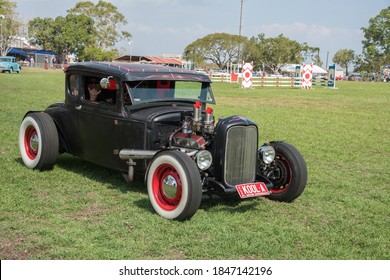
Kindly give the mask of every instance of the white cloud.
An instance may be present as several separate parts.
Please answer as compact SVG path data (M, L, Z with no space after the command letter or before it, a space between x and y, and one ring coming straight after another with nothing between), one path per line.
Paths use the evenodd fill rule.
M118 0L114 1L117 4L115 5L123 4L127 6L136 5L136 4L145 5L159 6L164 5L177 5L178 0Z
M131 29L131 33L145 33L150 34L156 32L156 27L150 25L144 24L139 24L131 22L127 26L130 31Z
M133 23L129 23L129 28L133 36L133 53L137 55L143 55L147 54L154 55L160 55L163 53L176 53L181 54L186 46L197 39L205 36L214 32L202 24L184 25L179 27L167 26L168 27L162 26L160 27Z
M295 2L283 1L248 0L244 2L243 35L249 37L255 36L261 33L265 33L267 37L275 37L282 33L286 36L301 43L306 42L311 46L320 48L322 52L334 52L342 48L352 49L357 52L361 51L361 41L363 37L360 27L367 25L369 18L375 15L387 5L388 0L360 1L359 5L349 5L348 1L328 0L326 6L334 6L338 9L330 9L323 13L321 5L310 5L303 16L301 0ZM140 54L160 54L166 52L182 52L185 46L198 39L212 33L223 32L234 34L238 34L240 9L240 1L212 0L105 0L113 3L124 16L128 22L125 29L133 35L133 52ZM66 10L72 8L79 0L16 0L20 14L25 19L30 19L36 17L54 17L66 14ZM90 0L96 4L99 0Z
M247 30L246 33L250 34L249 37L253 36L257 36L257 34L263 33L268 37L275 37L282 34L291 39L301 43L306 42L311 46L315 47L319 47L323 50L330 50L336 51L341 48L349 48L358 51L357 47L361 47L360 43L362 39L363 34L360 29L351 29L339 27L329 27L324 25L308 24L301 22L296 22L291 24L281 24L277 23L268 25L262 25L254 26Z

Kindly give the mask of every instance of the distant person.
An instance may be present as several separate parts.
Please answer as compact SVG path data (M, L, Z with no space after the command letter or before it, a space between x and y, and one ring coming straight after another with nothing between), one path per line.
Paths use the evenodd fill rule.
M55 56L53 56L51 62L51 67L54 68L55 68L55 65L57 60Z
M30 66L31 60L30 62L30 58L28 55L25 60L26 66Z
M47 70L49 67L49 61L47 56L45 56L44 61L44 68Z

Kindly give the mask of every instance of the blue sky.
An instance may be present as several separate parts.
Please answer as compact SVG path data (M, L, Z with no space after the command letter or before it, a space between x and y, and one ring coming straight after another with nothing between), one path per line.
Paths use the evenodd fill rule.
M336 51L343 48L351 49L361 54L363 34L360 28L368 26L370 18L375 17L383 9L390 6L390 0L337 0L313 1L297 0L293 1L281 0L244 0L242 28L242 35L250 37L263 33L268 37L275 37L282 33L286 36L301 43L305 42L314 47L320 47L322 60L326 63L327 52L329 52L329 64ZM131 48L127 41L119 43L123 52L130 52L134 55L144 55L181 54L188 44L211 33L224 32L238 35L240 19L240 6L241 0L110 0L126 18L129 23L124 28L133 35ZM18 14L26 21L35 17L48 17L65 16L67 10L73 7L79 0L16 0ZM91 0L97 4L97 0Z

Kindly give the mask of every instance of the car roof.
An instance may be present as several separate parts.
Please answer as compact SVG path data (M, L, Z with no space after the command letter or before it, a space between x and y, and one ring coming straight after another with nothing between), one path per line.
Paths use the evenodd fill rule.
M177 80L188 81L211 82L210 78L206 75L195 71L179 68L164 66L148 64L125 63L119 62L81 62L68 65L70 66L64 72L83 71L95 72L104 75L104 74L108 75L119 76L123 80L127 81L152 80Z

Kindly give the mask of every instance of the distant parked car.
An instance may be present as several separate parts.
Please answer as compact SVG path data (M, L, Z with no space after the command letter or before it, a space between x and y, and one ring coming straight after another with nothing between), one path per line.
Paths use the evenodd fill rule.
M20 73L21 71L21 67L16 61L15 57L9 56L0 56L0 73L8 72L10 73L17 72L15 73Z
M352 73L352 74L348 76L348 81L362 81L362 78L360 74L358 73Z
M207 75L207 72L205 70L201 69L195 69L196 72Z

